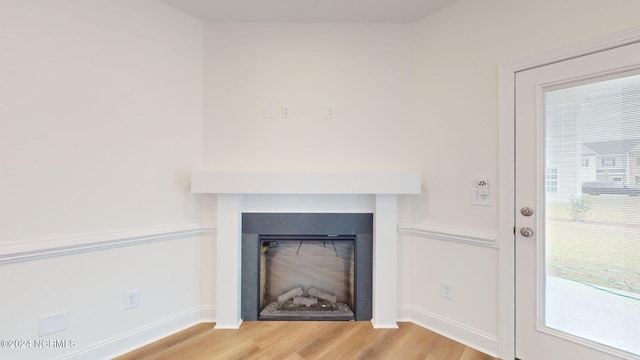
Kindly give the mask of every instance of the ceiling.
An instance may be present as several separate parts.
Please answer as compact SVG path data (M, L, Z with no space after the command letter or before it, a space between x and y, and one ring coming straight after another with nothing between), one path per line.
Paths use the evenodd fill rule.
M365 22L414 22L426 16L451 4L458 0L157 0L174 8L206 21L217 22L348 22L352 23Z

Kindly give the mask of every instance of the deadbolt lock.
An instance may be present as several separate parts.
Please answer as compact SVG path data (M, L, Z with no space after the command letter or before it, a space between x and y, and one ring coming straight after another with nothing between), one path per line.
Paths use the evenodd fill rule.
M524 216L532 216L533 214L533 209L529 207L523 207L521 210L521 214Z

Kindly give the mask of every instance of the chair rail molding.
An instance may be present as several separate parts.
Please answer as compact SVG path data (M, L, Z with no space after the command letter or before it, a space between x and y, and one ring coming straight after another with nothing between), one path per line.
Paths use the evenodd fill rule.
M203 227L198 224L190 223L188 224L178 224L167 226L160 226L99 233L79 234L21 242L11 243L0 245L0 265L10 263L26 261L50 257L115 248L165 240L205 235L215 234L216 230L210 227Z
M494 231L483 230L430 224L417 224L413 225L405 224L398 225L398 235L408 235L425 238L441 240L493 248L498 248L498 233Z

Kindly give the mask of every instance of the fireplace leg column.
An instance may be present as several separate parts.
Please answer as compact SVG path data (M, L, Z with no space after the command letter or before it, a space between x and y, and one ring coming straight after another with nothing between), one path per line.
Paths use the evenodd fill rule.
M397 263L397 195L382 195L378 194L376 197L374 220L373 269L373 312L372 321L374 328L398 328L396 321L396 301Z
M241 194L217 194L217 200L216 273L217 284L216 289L216 329L238 329L242 321L240 314L240 301L241 283L240 272L241 260L240 256L241 252Z

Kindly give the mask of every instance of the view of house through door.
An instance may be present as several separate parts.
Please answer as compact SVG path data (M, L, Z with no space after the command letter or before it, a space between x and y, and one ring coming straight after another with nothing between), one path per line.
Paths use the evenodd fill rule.
M546 359L640 359L640 44L636 43L517 73L515 86L516 132L515 178L516 318L516 356L523 360Z

